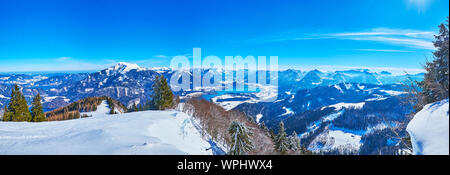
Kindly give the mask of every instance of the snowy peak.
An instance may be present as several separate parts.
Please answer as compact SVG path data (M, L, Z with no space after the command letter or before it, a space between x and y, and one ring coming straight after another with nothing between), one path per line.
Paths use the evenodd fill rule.
M136 64L123 62L120 62L114 66L111 67L105 70L109 74L115 74L119 73L121 74L125 74L131 71L131 70L135 70L140 71L140 70L144 70L146 69L142 68Z

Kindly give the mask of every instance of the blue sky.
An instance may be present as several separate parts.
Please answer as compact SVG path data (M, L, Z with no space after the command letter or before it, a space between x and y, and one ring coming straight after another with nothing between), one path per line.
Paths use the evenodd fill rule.
M72 0L56 1L44 0L14 1L0 0L0 72L99 70L121 61L136 63L145 67L168 66L172 57L178 55L191 55L194 47L202 49L202 56L215 55L220 57L241 55L266 56L278 56L280 67L309 68L351 68L355 67L368 68L381 68L412 71L420 69L426 58L431 56L433 35L438 31L437 25L444 22L449 13L449 0L351 0L337 1L333 0L295 1L248 1L242 2L238 0L179 1L93 0Z

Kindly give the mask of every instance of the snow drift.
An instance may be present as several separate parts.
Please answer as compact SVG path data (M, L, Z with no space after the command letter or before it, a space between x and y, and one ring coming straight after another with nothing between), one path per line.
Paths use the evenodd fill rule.
M20 122L0 122L0 154L8 154L19 155L30 154L71 155L122 155L147 154L180 155L189 154L202 155L206 154L211 155L210 145L201 135L195 127L192 118L184 113L177 111L149 111L112 115L107 115L108 110L105 109L106 102L101 104L96 112L89 113L94 117L72 120L36 123Z
M449 99L441 101L426 105L422 110L417 113L407 126L407 130L411 137L413 148L413 154L420 155L449 155Z

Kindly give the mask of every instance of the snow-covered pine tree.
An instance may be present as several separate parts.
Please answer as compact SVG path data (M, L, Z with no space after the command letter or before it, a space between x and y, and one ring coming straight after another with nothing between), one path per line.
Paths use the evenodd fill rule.
M264 132L268 135L270 135L270 131L267 126L266 126L264 121L262 121L260 125L260 128L263 129Z
M41 102L41 98L39 92L34 98L32 104L33 105L31 111L32 121L35 122L41 122L46 120L46 119Z
M236 120L232 121L228 130L231 138L231 144L230 148L228 152L229 155L247 155L253 148L252 142L251 138L253 134L251 130L242 123Z
M289 148L289 143L286 132L285 131L284 124L281 120L279 127L279 130L277 135L275 137L275 142L274 140L275 145L275 149L281 153L282 154L286 154Z
M439 35L435 35L435 41L432 42L436 48L436 50L433 54L434 59L430 62L427 61L424 67L427 72L425 73L424 80L421 82L419 84L422 89L421 95L423 100L422 104L426 104L442 100L443 99L449 98L449 19L447 16L446 24L442 23L439 26Z
M301 147L300 142L300 140L296 132L294 131L290 137L289 135L289 149L290 149L295 152L299 151Z

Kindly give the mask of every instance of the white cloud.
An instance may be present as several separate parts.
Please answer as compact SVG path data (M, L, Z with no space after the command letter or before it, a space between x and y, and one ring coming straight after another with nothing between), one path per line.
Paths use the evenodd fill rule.
M422 49L433 50L434 48L432 41L434 34L433 32L407 29L401 29L379 28L375 28L368 31L358 32L336 33L330 35L334 36L339 39L354 40L359 40L372 41L384 43L393 45L397 45L415 48Z
M162 54L160 55L153 56L156 58L167 58L169 56L163 55Z
M57 58L56 61L67 61L73 58L71 57L59 57L61 58Z
M374 28L368 30L352 32L331 33L313 34L304 34L300 32L282 33L278 35L264 37L262 38L250 40L250 42L279 42L293 40L307 40L330 39L353 40L366 41L370 41L393 45L419 49L433 50L435 49L432 43L433 38L435 33L428 31L405 29L383 28Z
M385 49L353 49L357 51L361 51L376 52L412 52L414 51L405 50L401 50Z
M369 36L371 37L360 37L346 38L344 39L355 40L359 40L372 41L385 43L394 45L398 45L405 46L409 47L422 49L433 50L435 49L432 42L427 40L410 38L401 38L391 37L377 36L373 36L375 37Z
M429 31L425 31L406 29L401 29L381 28L374 28L367 31L360 32L356 32L340 33L330 34L333 36L342 36L340 37L347 36L395 36L410 37L426 39L433 39L434 37L434 33Z

